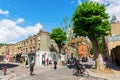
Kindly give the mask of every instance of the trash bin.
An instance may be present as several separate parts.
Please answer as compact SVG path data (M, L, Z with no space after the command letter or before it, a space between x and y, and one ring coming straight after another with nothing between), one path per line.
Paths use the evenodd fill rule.
M2 75L6 75L7 70L5 65L3 68L2 66Z

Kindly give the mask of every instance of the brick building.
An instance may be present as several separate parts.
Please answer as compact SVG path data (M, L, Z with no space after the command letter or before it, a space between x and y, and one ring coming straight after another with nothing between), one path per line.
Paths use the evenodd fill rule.
M120 55L119 55L120 54L120 51L119 50L120 50L120 47L119 46L120 46L120 22L116 22L116 23L111 24L111 35L108 36L106 36L107 48L108 48L109 58L112 62L116 64L118 63L120 65L120 59L119 58L120 58ZM117 60L116 60L117 59ZM117 61L117 62L116 62Z
M30 59L28 60L30 64L31 60L35 59L33 60L35 60L36 53L35 55L35 53L39 50L44 52L45 51L49 51L50 53L50 49L49 49L51 45L52 44L57 45L55 44L57 43L53 43L52 40L51 40L48 32L43 32L45 31L41 30L36 34L38 35L31 36L26 39L13 44L11 44L5 45L0 47L0 61L3 61L3 58L8 60L8 62L12 61L17 62L15 61L25 63L26 59L26 57ZM58 46L54 46L56 47ZM6 57L7 55L7 59Z
M66 45L65 49L65 53L67 53L67 57L70 58L71 57L75 57L80 59L85 56L88 57L89 55L89 48L91 44L84 38L80 37L81 38L76 38L69 41L68 44L69 45Z

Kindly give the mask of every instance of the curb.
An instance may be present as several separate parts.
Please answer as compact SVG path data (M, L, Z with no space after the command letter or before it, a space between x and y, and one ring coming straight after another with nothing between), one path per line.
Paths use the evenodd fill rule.
M8 75L4 77L3 76L3 80L10 80L16 76L16 74L12 73Z
M106 80L120 80L120 77L117 77L113 70L112 69L113 73L114 74L102 74L102 75L98 73L96 73L89 69L87 69L88 73L92 76L105 79Z

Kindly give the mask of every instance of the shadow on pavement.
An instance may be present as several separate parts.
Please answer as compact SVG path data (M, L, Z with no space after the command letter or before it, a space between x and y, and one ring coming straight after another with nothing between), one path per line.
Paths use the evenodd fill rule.
M81 64L84 66L88 69L91 69L92 68L92 64ZM74 64L73 64L66 66L70 69L72 69L76 68Z
M120 71L120 67L116 66L116 65L111 63L110 61L106 61L106 64L108 68L115 70Z
M36 74L32 74L29 76L34 76Z
M70 69L76 68L75 67L75 65L73 64L69 65L66 66Z
M90 64L84 64L84 65L87 69L91 69L92 67L92 65Z
M0 69L1 71L2 67L6 66L6 68L11 68L19 66L20 65L15 64L5 63L1 63L0 65Z

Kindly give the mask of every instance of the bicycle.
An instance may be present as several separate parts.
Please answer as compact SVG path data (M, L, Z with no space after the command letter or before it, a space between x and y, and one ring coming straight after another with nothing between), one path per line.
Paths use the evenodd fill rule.
M81 71L82 72L77 72L77 69L73 69L73 74L77 76L80 76L88 78L89 74L87 71L85 66L82 66ZM79 71L80 71L80 70L79 69Z

